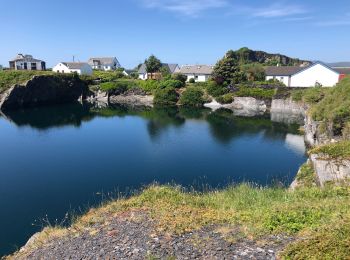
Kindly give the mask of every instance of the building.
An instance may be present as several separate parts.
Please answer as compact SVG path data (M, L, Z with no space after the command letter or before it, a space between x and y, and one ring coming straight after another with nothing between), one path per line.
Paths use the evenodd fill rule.
M80 75L92 75L93 71L91 66L87 63L75 62L60 62L52 69L54 72L61 73L76 73Z
M187 81L191 80L189 79L194 79L196 83L197 82L206 82L211 76L213 72L213 66L211 65L185 65L180 68L179 73L183 74L187 76Z
M101 58L90 58L88 62L89 65L94 69L98 70L102 70L106 71L115 70L121 67L120 63L119 62L116 57L103 57Z
M341 80L347 76L349 76L350 74L350 62L340 62L336 63L330 63L327 65L331 67L341 75L339 77L340 79Z
M3 70L3 66L1 64L0 67L0 71Z
M127 76L131 77L133 74L137 73L137 71L133 69L125 69L123 72L124 75Z
M142 64L139 69L138 71L139 77L139 79L146 80L149 78L150 78L150 74L147 73L146 69L146 65L144 64ZM178 65L179 64L171 64L163 63L162 66L164 68L168 69L168 70L170 74L175 74L173 73L179 72L180 68ZM154 79L155 78L159 77L159 73L155 73L152 75Z
M265 68L266 80L274 79L283 82L286 86L291 87L313 87L319 85L326 87L333 87L339 82L340 78L340 73L334 69L321 62L315 62L310 65L305 67L291 66L274 66Z
M9 65L10 69L15 70L46 70L46 64L44 61L33 58L33 56L32 55L28 55L18 54L13 60L9 61Z

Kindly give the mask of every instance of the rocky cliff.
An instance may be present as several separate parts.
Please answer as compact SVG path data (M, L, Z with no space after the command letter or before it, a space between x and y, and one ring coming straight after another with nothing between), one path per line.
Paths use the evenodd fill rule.
M345 181L350 180L350 160L340 159L333 159L326 155L322 154L310 154L310 160L316 173L319 182L321 186L324 186L327 182L331 182L336 184L338 183L342 183Z
M298 66L303 64L307 65L310 64L310 61L302 60L296 58L292 58L285 55L277 54L273 54L262 51L257 51L251 50L248 48L244 47L236 51L233 51L234 55L239 63L241 64L252 63L260 63L266 65L275 65L279 64L285 66Z
M87 92L87 85L75 75L42 75L38 76L34 76L31 80L23 84L16 84L4 92L0 96L0 110L9 110L21 108L30 107L48 104L52 104L67 103L77 101L80 97L84 97Z

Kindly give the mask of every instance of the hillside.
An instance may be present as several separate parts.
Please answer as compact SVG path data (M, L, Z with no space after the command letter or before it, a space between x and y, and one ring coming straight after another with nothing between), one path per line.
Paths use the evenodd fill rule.
M310 63L310 61L302 60L301 60L297 58L292 58L285 55L277 54L273 54L262 51L255 51L248 48L244 47L240 49L232 52L234 55L239 62L240 64L255 63L260 63L264 65L268 65L273 66L279 64L283 66L296 66L300 65L304 63Z

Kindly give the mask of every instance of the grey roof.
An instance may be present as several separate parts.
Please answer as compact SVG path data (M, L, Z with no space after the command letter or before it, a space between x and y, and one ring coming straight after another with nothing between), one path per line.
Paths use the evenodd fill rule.
M334 67L332 68L340 74L343 74L350 75L350 68L334 68Z
M291 76L301 72L310 68L314 66L319 64L339 74L339 72L333 68L330 67L324 63L320 62L321 61L318 61L314 62L308 66L299 66L301 67L293 66L281 66L283 67L275 66L265 67L265 72L266 76Z
M350 68L350 62L338 62L334 63L328 63L327 65L333 68Z
M293 75L304 69L305 69L305 67L293 66L268 66L270 67L265 67L265 70L266 76L288 76Z
M90 66L86 63L80 62L62 62L62 64L63 64L69 68L70 69L80 69L84 66L86 65Z
M163 68L165 65L169 70L172 75L176 70L176 69L178 66L178 64L172 64L162 63ZM146 71L146 66L144 62L139 69L138 72L140 74L144 74L148 73Z
M43 62L43 61L38 59L34 59L32 55L27 55L19 54L12 60L10 61L15 61L30 62Z
M95 58L90 58L88 62L88 64L93 65L94 65L94 61L99 61L101 65L108 65L113 63L116 58L114 57L97 57Z
M185 65L183 66L182 66L179 72L179 73L184 74L192 74L207 75L211 75L213 71L213 66L211 65Z

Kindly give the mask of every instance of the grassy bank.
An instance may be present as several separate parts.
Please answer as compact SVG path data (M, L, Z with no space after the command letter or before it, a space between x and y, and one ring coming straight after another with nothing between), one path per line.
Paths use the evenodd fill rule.
M127 199L122 199L106 203L99 208L92 209L86 214L74 220L73 226L69 230L56 227L46 228L40 235L32 249L54 238L65 236L71 231L75 235L79 235L80 230L89 230L94 224L108 225L105 217L130 210L140 209L149 211L151 216L157 222L159 232L181 233L197 229L210 224L228 224L240 229L238 237L226 238L233 241L242 237L258 240L269 234L283 234L295 237L294 241L280 255L285 258L302 259L345 259L350 249L350 187L328 187L322 190L314 187L300 188L293 192L282 188L265 188L257 187L246 184L229 187L223 190L203 193L191 192L186 192L179 187L161 186L151 186L139 194Z
M24 83L32 78L33 76L38 75L48 75L53 74L52 72L44 71L0 71L0 93L11 87L12 85Z

